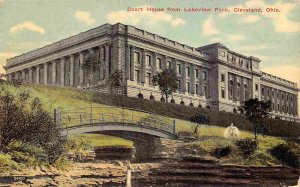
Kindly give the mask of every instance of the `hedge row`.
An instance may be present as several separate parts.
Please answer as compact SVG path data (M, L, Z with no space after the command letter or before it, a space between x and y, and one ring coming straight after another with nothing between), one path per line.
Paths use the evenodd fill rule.
M162 103L164 102L146 100L146 99L133 98L121 95L101 93L97 92L88 92L92 94L91 101L94 102L112 106L133 108L146 111L165 116L178 119L189 120L190 116L200 113L204 113L208 115L210 119L210 124L215 126L228 127L232 123L240 129L250 131L252 131L252 126L249 120L245 117L239 114L230 113L230 112L219 111L201 108L168 103ZM300 136L300 124L295 122L291 122L278 119L270 119L269 131L269 135L277 136L290 137L296 137Z

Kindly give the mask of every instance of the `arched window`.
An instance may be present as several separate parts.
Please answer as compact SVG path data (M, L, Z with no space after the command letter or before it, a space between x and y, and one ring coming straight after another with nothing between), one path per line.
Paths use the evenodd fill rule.
M202 105L200 104L197 106L200 108L202 108Z
M181 101L180 103L181 105L185 105L184 101Z
M165 98L163 97L161 97L160 101L163 102L165 102Z
M139 93L138 96L138 98L143 99L143 94Z
M170 102L174 104L175 104L175 100L172 98Z
M205 107L208 109L210 109L210 106L208 105Z
M234 107L233 112L233 113L237 113L237 111Z
M150 100L153 100L154 102L155 99L153 95L150 95Z
M192 103L189 104L190 107L194 107L194 104Z

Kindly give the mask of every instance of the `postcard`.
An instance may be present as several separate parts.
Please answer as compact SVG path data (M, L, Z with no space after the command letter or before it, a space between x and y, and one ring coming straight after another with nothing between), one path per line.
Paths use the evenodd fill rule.
M300 186L300 120L299 116L300 66L300 0L294 0L171 0L0 0L0 186L124 186L129 187L154 186Z

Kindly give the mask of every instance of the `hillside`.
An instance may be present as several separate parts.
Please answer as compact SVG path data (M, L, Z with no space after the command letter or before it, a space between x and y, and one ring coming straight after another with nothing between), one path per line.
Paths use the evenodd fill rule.
M199 108L172 104L127 97L119 95L107 94L71 88L54 87L41 85L24 85L19 88L15 88L9 85L9 89L17 91L25 90L29 90L33 97L39 97L45 106L45 109L52 113L55 108L59 108L62 110L74 109L75 108L93 107L97 108L95 112L113 112L120 111L122 107L135 108L136 110L125 109L121 111L127 114L139 116L145 116L149 115L145 111L154 113L165 116L169 118L174 118L176 121L176 132L185 131L191 131L192 124L187 120L192 115L201 112L206 113L210 116L211 122L210 126L201 127L199 135L223 136L224 129L232 123L240 129L246 130L242 132L242 137L248 137L253 135L247 131L251 130L251 125L249 121L239 115L223 112L207 110ZM298 132L299 125L290 124L290 127L294 127L294 131L289 132L292 133ZM281 129L282 133L287 129Z
M42 100L47 110L52 112L54 108L60 108L63 110L84 107L99 107L96 112L111 112L122 107L132 108L157 114L176 119L178 129L176 131L188 130L191 124L187 120L191 116L201 112L207 114L210 118L210 125L221 127L228 127L232 123L240 129L247 131L252 131L252 126L250 122L241 115L226 112L209 110L195 107L192 107L154 101L144 99L132 98L120 95L102 93L71 88L52 87L40 85L26 85L25 87L33 92L35 96L42 98ZM280 120L270 119L269 131L270 135L276 136L293 137L300 135L300 127L299 123L291 122ZM202 129L216 135L220 135L219 131L223 131L223 128L219 128L215 127L214 130L208 130L209 128ZM146 116L145 112L141 112L130 110L122 111L132 115L137 115ZM108 106L115 106L113 107L106 107Z
M193 146L200 147L204 150L212 150L219 146L229 145L232 146L232 142L226 139L222 138L224 135L225 127L229 126L232 122L241 129L240 138L253 138L254 136L251 132L246 130L251 130L250 122L236 114L232 114L224 112L206 110L198 108L151 101L126 97L118 95L106 94L89 91L70 88L54 87L39 85L24 85L20 87L14 87L10 85L5 85L6 88L12 92L29 91L32 97L39 97L41 100L45 108L49 113L53 113L54 109L59 108L63 110L78 108L93 107L93 113L101 112L112 113L116 113L120 112L132 115L144 117L148 116L150 112L162 115L169 119L176 120L176 132L187 131L192 131L193 124L187 120L190 116L199 112L203 112L209 115L211 120L211 124L206 126L201 126L199 130L199 137L203 140L196 142ZM126 140L116 137L107 136L98 134L84 134L72 137L80 141L78 142L84 142L93 147L108 146L113 146L132 147L133 145L131 141ZM259 136L259 150L267 157L261 160L266 161L269 156L268 150L274 146L285 142L283 139L272 136ZM225 162L234 163L244 163L244 160L240 157L233 156ZM260 157L253 157L255 162L259 162ZM135 108L134 110L128 109L122 109L121 107ZM291 126L291 129L297 130L298 126ZM250 158L249 165L253 162ZM240 154L234 151L232 154Z

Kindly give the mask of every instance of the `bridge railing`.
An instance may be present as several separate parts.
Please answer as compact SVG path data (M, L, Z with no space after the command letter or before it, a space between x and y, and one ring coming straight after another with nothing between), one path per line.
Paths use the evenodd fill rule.
M101 107L90 107L88 108L77 108L77 109L61 111L60 114L60 124L67 128L74 127L80 125L102 124L106 123L122 125L139 125L144 126L147 128L152 128L156 129L170 133L175 134L175 121L152 113L128 114L128 111L123 110L129 108L125 108ZM100 109L110 109L108 110L98 110Z

